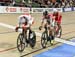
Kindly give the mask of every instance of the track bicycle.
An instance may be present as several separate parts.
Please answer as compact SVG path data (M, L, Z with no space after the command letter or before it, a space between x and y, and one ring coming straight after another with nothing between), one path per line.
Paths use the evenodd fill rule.
M52 45L51 41L54 36L53 35L49 35L49 30L47 26L45 26L45 29L43 33L42 32L41 40L41 44L43 48L46 48L47 42L50 42L51 46ZM52 30L52 32L53 32L53 31Z
M27 37L27 34L23 31L25 30L21 28L21 31L18 36L17 41L17 48L19 52L23 52L26 46L26 44L29 44L31 48L35 48L34 47L36 43L36 35L34 31L30 32L30 29L28 29L29 31L29 35Z

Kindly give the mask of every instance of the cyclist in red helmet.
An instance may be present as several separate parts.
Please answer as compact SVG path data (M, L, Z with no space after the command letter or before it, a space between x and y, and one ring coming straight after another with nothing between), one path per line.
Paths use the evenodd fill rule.
M56 9L54 9L53 12L53 16L55 20L55 24L57 24L58 28L57 32L58 31L60 31L61 27L62 16L58 10ZM57 36L58 38L60 34L58 34Z

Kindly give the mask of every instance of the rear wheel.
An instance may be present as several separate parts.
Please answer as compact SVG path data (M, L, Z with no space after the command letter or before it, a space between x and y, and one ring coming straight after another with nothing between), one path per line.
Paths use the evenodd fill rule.
M25 47L25 39L23 35L23 34L20 33L18 36L17 41L17 48L19 52L23 52Z
M36 43L36 35L34 31L33 30L31 34L30 32L29 41L30 47L33 49L35 47Z

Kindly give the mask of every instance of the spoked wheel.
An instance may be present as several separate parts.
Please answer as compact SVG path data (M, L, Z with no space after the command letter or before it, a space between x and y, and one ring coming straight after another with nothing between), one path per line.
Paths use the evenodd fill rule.
M48 36L46 32L43 32L41 38L41 44L43 48L46 48L47 40Z
M29 41L30 47L33 49L36 43L36 35L34 31L33 30L31 34L30 32Z
M17 48L19 52L23 52L25 47L25 39L23 35L23 34L20 33L17 39Z

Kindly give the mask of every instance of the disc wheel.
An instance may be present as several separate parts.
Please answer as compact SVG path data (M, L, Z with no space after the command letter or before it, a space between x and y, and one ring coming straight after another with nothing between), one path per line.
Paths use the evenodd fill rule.
M35 47L36 43L36 35L34 31L33 30L31 34L30 32L29 43L31 48L33 49Z

